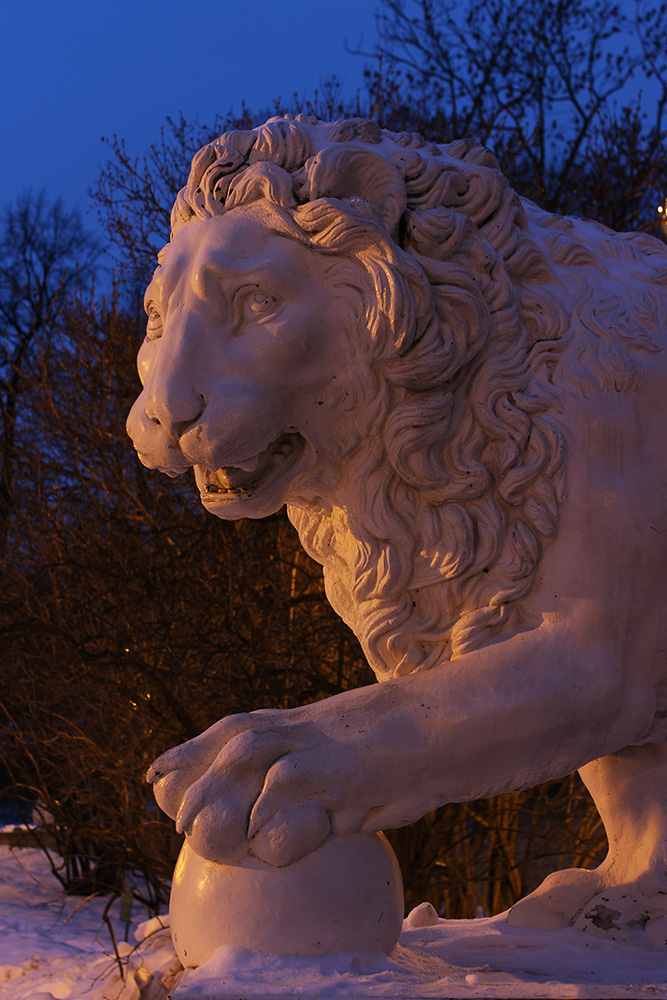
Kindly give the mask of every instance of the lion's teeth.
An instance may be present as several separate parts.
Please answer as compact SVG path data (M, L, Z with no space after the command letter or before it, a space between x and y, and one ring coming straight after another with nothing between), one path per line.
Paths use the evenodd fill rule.
M282 465L288 466L300 452L293 435L284 435L272 442L259 454L232 465L223 466L214 471L198 466L197 479L203 500L215 501L216 496L229 498L246 496L251 498L262 481L284 475Z

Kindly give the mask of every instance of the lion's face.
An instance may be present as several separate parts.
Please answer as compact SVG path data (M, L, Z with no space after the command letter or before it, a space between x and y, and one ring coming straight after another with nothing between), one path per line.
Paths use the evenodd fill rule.
M261 517L276 511L301 488L311 495L322 489L317 470L340 465L331 410L342 391L346 354L331 261L280 230L269 206L255 205L207 220L193 221L176 234L146 293L147 337L139 353L138 368L144 388L128 417L128 431L144 464L175 475L192 466L204 505L223 518Z

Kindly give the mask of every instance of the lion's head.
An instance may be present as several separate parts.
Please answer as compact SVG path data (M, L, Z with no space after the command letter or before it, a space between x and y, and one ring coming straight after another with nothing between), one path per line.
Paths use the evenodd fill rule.
M219 517L264 516L285 503L306 550L324 565L327 593L334 607L354 629L380 679L418 670L489 641L501 629L521 622L521 601L531 590L543 548L557 532L566 450L557 415L560 386L586 393L591 385L627 388L643 374L638 350L653 350L650 321L639 307L636 320L609 297L594 296L607 257L630 259L645 288L636 294L644 301L666 266L660 243L643 244L660 264L640 264L632 242L596 228L592 248L584 246L570 224L521 204L489 152L468 141L438 147L411 133L391 134L369 121L320 122L307 116L273 118L257 130L228 132L199 152L172 212L172 237L147 293L148 337L138 360L144 388L127 426L145 463L176 475L192 465L203 501Z

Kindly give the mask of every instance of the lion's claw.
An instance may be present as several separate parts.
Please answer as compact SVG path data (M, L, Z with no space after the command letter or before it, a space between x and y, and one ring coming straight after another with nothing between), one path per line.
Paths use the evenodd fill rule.
M184 800L179 809L175 821L175 827L178 834L189 833L195 818L200 811L199 803L189 803Z
M295 862L320 846L330 834L331 826L327 813L317 802L305 801L290 806L276 814L253 835L249 829L250 846L252 853L261 860L276 867L284 867Z

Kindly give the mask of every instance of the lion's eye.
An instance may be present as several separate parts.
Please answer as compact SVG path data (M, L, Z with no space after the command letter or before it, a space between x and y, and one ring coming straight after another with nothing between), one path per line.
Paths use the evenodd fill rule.
M271 313L275 307L276 301L273 297L264 293L257 291L247 296L244 302L244 310L245 318L251 320L263 317Z
M159 338L162 334L162 319L159 311L156 305L151 302L147 308L147 319L146 334L148 340L154 340Z

